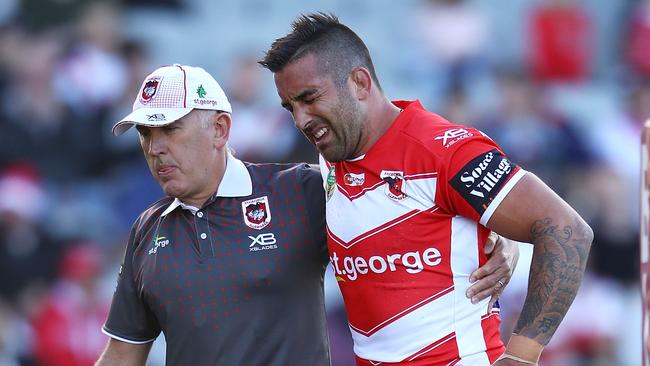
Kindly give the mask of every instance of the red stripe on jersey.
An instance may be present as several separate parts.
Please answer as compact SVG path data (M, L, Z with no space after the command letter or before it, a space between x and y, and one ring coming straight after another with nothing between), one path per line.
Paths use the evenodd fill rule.
M433 295L410 307L405 309L399 313L396 314L390 318L372 328L368 331L365 331L356 327L351 324L348 325L356 331L365 335L370 336L376 332L394 321L398 319L403 315L411 312L423 306L432 301L453 291L454 287L452 286Z
M505 347L501 340L499 331L501 320L499 315L496 311L483 317L481 323L483 331L485 343L486 345L488 358L491 364L495 362L497 358L501 356L505 351Z
M350 325L363 334L373 333L380 324L386 325L386 321L405 315L405 309L416 309L447 292L449 288L453 288L453 278L451 274L449 221L438 221L432 217L444 216L437 208L411 213L411 218L398 220L399 225L384 225L384 230L374 230L373 235L365 234L347 244L336 243L328 230L328 243L333 269L346 304ZM438 251L439 257L429 260L436 265L427 265L423 257L425 252L430 253ZM366 273L358 272L355 262L363 260L367 265ZM368 301L376 302L374 306L367 307ZM370 241L359 242L368 237L373 237ZM390 294L390 301L385 301L387 294ZM413 266L418 258L419 267ZM390 226L390 231L385 229Z
M425 347L421 350L399 362L381 362L365 359L355 356L357 366L410 366L453 365L460 361L459 351L455 340L456 336L453 332Z

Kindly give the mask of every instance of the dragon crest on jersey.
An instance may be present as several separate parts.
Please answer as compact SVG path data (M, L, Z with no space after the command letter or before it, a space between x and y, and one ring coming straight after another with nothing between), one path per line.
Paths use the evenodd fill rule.
M389 197L396 200L401 200L406 198L407 196L403 191L404 175L402 171L394 171L382 170L380 174L380 178L386 183L385 194Z
M141 99L141 103L146 103L150 101L155 95L157 91L162 78L160 77L153 77L146 81L144 85L140 97Z
M271 220L271 214L267 195L242 202L242 210L245 224L249 227L259 230L267 226Z

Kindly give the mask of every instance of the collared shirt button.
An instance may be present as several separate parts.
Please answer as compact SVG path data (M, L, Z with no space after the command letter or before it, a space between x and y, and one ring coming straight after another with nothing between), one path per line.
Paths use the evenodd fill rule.
M204 217L203 216L203 212L199 211L198 213L197 211L197 216L200 218Z
M200 235L201 239L206 239L207 237L206 233L201 233Z

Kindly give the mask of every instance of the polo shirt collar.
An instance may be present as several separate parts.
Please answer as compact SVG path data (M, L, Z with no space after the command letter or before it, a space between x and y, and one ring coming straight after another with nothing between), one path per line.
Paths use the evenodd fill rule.
M228 151L226 162L226 168L222 179L217 190L216 197L242 197L252 195L252 182L250 174L244 163L240 160L236 158ZM194 214L200 209L184 203L176 197L174 200L160 216L165 216L171 212L179 206L184 209L190 210Z

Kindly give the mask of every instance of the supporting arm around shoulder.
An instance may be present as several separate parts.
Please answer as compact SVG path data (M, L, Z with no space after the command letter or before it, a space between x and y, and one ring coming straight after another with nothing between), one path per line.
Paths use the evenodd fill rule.
M534 245L527 295L522 311L506 351L507 354L536 363L543 346L548 343L568 310L577 292L584 273L593 236L592 230L573 208L572 208L532 173L527 173L516 185L499 206L490 219L487 226L498 233L518 241L529 242Z
M133 344L109 338L107 345L101 356L95 364L95 366L144 366L146 362L152 343L140 344Z

